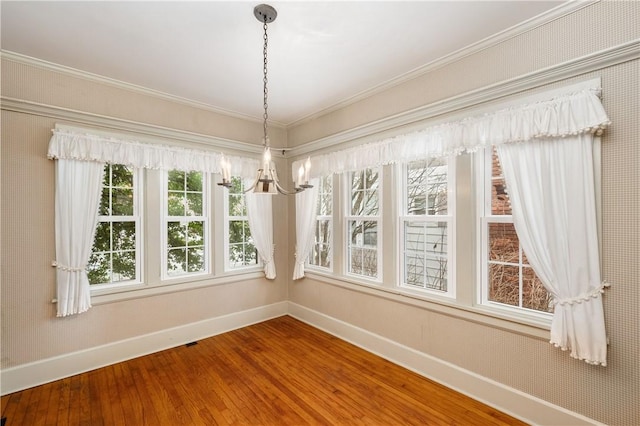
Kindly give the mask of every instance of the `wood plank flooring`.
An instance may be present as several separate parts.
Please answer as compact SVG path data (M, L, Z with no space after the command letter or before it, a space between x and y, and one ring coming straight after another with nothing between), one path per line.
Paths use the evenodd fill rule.
M285 316L202 340L191 346L181 346L1 397L2 417L6 417L6 426L29 425L339 425L520 425L524 423L288 316Z

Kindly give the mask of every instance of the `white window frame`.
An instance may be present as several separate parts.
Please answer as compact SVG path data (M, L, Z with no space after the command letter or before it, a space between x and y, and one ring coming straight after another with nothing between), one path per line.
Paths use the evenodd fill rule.
M124 281L92 284L90 286L91 293L113 290L138 285L144 282L142 262L144 253L143 252L143 212L142 206L143 188L142 169L132 168L133 194L133 216L106 216L102 215L98 216L97 225L101 223L128 222L133 222L136 228L135 235L135 256L136 260L135 269L136 279ZM104 168L112 169L113 164L105 164ZM104 188L104 184L101 187L101 195ZM111 186L111 176L109 176L110 182L109 188ZM112 244L110 248L114 248Z
M399 175L397 180L401 188L400 195L396 200L400 214L398 221L398 248L397 252L398 280L398 286L405 291L428 295L441 296L456 299L456 287L455 272L456 268L455 259L456 248L455 243L455 205L456 193L455 166L456 162L454 157L445 157L447 165L446 187L447 195L447 215L437 215L429 212L429 199L425 199L425 215L409 214L407 207L408 192L407 177L407 169L410 161L397 166ZM446 239L447 251L444 257L447 263L446 278L446 290L441 290L409 284L406 279L405 242L405 224L411 222L436 223L445 223L447 231ZM428 163L429 159L415 161L424 161Z
M230 241L229 226L231 221L245 221L248 228L249 224L248 217L246 214L242 216L229 216L229 197L232 195L240 195L235 193L231 193L229 189L222 188L224 189L223 203L223 225L224 245L223 249L224 253L224 272L248 272L262 269L263 265L259 253L256 253L256 264L235 266L231 265L230 260ZM239 178L242 184L242 191L241 195L245 198L246 184L246 180L238 176L231 176L231 179ZM245 214L246 212L246 198L245 200ZM272 196L270 195L260 195L263 196Z
M161 263L162 267L161 276L162 281L181 279L192 277L196 277L211 274L211 243L210 238L212 222L210 213L211 209L211 192L209 188L209 184L211 177L209 173L201 172L202 176L202 216L169 216L168 207L168 181L169 171L163 171L162 176L162 219L161 240L162 244L161 249ZM182 223L195 222L203 222L204 252L204 270L195 272L185 272L178 274L170 275L168 272L168 223L177 221ZM183 172L186 174L190 172Z
M383 193L383 168L379 166L366 168L351 172L345 173L346 178L343 187L345 196L344 213L344 226L343 230L344 240L344 262L343 266L345 275L354 279L377 283L381 283L383 278L383 255L382 251L383 229L383 222L382 211L384 202ZM374 277L362 274L358 274L350 271L351 250L350 225L352 221L369 222L371 221L376 222L376 276ZM378 202L378 215L351 215L352 197L352 177L354 173L365 172L368 170L377 171L378 175L378 184L377 188ZM358 248L368 249L363 245L354 247Z
M478 253L479 263L477 283L477 292L476 296L477 304L486 309L518 321L524 320L539 324L550 324L553 314L524 307L497 302L489 299L490 284L489 279L489 224L494 223L504 223L513 224L513 215L492 215L492 156L493 148L489 147L476 153L476 160L478 177L477 182L478 230ZM519 243L519 260L518 258L520 304L522 304L522 267L523 251Z
M335 196L335 184L334 175L330 174L319 178L318 199L316 209L316 220L314 226L314 235L318 235L318 227L320 226L320 222L327 222L329 231L328 252L328 258L329 266L327 267L311 263L310 259L314 250L317 250L321 243L314 238L314 242L312 250L307 258L306 267L311 270L315 270L327 272L333 272L334 259L333 258L333 227L334 221L333 217L334 211L333 204L333 200ZM331 198L330 203L330 213L327 215L320 214L319 210L323 196L323 195L330 194ZM331 186L331 192L326 192L325 179L329 181Z

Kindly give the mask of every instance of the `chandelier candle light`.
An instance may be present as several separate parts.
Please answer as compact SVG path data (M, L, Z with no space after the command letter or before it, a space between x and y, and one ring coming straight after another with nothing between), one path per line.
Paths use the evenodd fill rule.
M312 187L309 183L309 172L311 165L310 158L308 158L304 165L300 167L297 180L294 183L294 191L289 191L285 189L280 185L276 170L271 158L267 128L268 113L267 92L267 47L268 43L267 28L267 24L273 22L277 16L276 10L271 6L264 4L254 7L254 15L259 21L263 23L264 34L263 59L263 105L264 109L263 120L263 141L264 151L263 155L262 166L257 172L257 177L254 183L246 192L253 190L254 193L261 194L274 194L279 193L285 195L289 195L298 193ZM222 182L217 184L228 188L231 187L230 163L223 155L221 160L222 176Z

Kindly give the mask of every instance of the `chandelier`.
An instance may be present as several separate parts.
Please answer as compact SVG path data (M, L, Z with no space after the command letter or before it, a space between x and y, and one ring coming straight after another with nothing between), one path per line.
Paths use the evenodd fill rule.
M268 120L267 85L268 80L267 75L267 49L268 43L267 24L273 22L277 16L277 12L272 6L265 4L260 4L254 8L254 15L263 25L264 33L263 38L264 42L263 49L263 106L264 110L263 117L263 145L264 149L261 167L257 172L257 177L252 186L248 188L245 192L252 191L259 194L274 194L279 193L285 195L295 194L313 186L309 182L310 159L308 158L306 162L298 171L298 176L295 182L293 191L287 190L281 186L274 163L272 161L269 144L267 120ZM230 168L230 163L223 157L221 161L222 173L222 182L217 184L228 188L231 187Z

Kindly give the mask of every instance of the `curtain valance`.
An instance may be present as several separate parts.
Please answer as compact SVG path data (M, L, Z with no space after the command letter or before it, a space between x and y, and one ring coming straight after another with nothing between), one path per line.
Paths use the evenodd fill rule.
M138 168L193 171L220 173L222 153L159 144L143 143L137 141L58 129L54 129L48 150L48 159L68 159L115 164L122 164ZM259 160L244 157L228 156L232 169L230 174L250 178L255 177L256 171L259 166Z
M562 137L587 133L597 133L610 124L609 120L599 98L600 88L589 88L554 97L550 99L502 109L489 113L429 127L420 130L351 148L313 157L312 162L311 177L318 177L334 173L357 170L364 168L431 157L438 157L475 151L488 146L553 137ZM295 181L299 168L306 159L294 162L292 166L292 174Z

